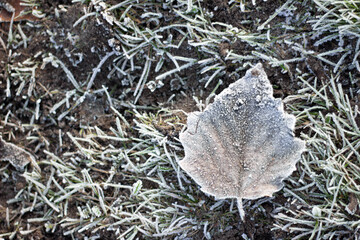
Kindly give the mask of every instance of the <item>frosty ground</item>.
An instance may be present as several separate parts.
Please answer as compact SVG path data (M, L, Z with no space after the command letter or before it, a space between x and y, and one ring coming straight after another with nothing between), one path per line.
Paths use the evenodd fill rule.
M82 239L86 237L94 239L317 239L359 239L359 226L360 160L359 99L360 6L358 1L307 0L229 1L214 0L192 1L101 1L68 1L26 0L29 7L38 20L0 24L0 134L3 139L27 150L35 157L41 171L29 164L22 173L6 161L0 161L0 238L9 239ZM199 186L180 169L177 162L185 156L178 138L180 132L186 129L186 113L200 111L213 101L214 96L244 75L245 71L258 62L262 63L274 89L274 96L283 100L287 112L297 116L295 136L307 141L307 150L297 165L297 171L285 181L285 187L271 197L243 202L247 219L241 223L234 199L217 200L199 191Z

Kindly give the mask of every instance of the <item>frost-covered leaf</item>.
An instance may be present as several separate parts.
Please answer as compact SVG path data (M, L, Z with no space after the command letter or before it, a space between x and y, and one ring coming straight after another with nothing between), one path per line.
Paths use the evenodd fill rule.
M25 166L29 163L32 162L35 166L37 169L38 167L34 158L31 154L19 147L11 143L9 143L3 140L0 135L0 160L3 161L9 161L17 170L22 171L23 171Z
M240 202L242 198L255 199L265 196L270 196L276 191L280 190L283 186L282 180L287 177L296 169L295 165L306 146L303 141L294 137L293 131L295 124L295 117L284 112L281 100L273 98L273 89L260 63L248 71L245 76L232 84L215 98L215 102L211 104L202 112L193 112L188 115L188 129L179 136L184 147L185 153L185 158L179 162L180 166L201 186L201 190L218 198L237 198Z

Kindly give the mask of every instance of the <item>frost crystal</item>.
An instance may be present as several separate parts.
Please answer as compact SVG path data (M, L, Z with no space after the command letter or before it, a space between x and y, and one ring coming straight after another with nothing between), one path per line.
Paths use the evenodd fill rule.
M184 147L186 157L178 163L201 187L202 191L212 195L219 199L226 198L237 198L240 205L242 198L255 199L266 196L270 196L283 187L282 180L287 177L296 169L295 165L305 148L305 143L301 140L294 137L293 131L295 124L295 117L284 112L281 99L272 98L273 89L261 64L257 64L254 68L250 69L243 78L233 83L216 97L214 103L210 104L203 112L194 112L189 114L187 122L188 129L180 135L180 140Z

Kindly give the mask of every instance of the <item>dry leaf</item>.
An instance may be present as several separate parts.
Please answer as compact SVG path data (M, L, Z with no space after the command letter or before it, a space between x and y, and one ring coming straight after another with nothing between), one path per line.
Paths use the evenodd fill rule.
M242 199L255 199L266 196L270 196L283 187L282 180L287 177L296 169L295 165L305 148L305 143L301 140L294 137L293 131L295 124L295 117L284 112L281 99L273 99L273 89L261 64L257 64L254 68L250 69L243 78L233 83L216 97L214 103L210 104L203 112L189 113L187 122L188 128L185 132L180 134L180 140L184 147L186 157L178 163L201 187L202 191L214 196L219 199L228 198L237 198L240 205Z
M14 21L27 20L29 20L34 21L39 19L37 18L31 14L31 11L29 14L29 8L23 5L21 0L0 0L0 22L10 22L14 14Z
M19 147L11 143L9 143L3 140L1 136L0 137L0 160L3 161L8 161L19 171L23 171L25 166L31 162L40 172L40 169L36 163L35 159L34 158L31 154Z
M345 209L350 215L354 215L355 214L357 210L359 205L359 201L357 197L354 193L349 193L348 199L349 197L349 203L345 208Z

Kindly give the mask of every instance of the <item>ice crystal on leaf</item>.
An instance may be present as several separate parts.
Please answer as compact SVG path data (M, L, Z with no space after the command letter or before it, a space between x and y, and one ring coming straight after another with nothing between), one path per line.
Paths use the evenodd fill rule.
M210 104L203 112L194 112L189 114L187 122L188 129L179 136L185 151L185 158L179 162L180 166L201 186L201 190L219 199L226 198L237 198L240 205L242 199L255 199L266 196L270 196L283 187L282 180L287 177L296 169L295 165L306 146L303 141L294 137L293 131L295 124L295 117L284 112L282 101L273 97L273 89L260 63L246 72L245 76L232 84L215 98L214 103Z

